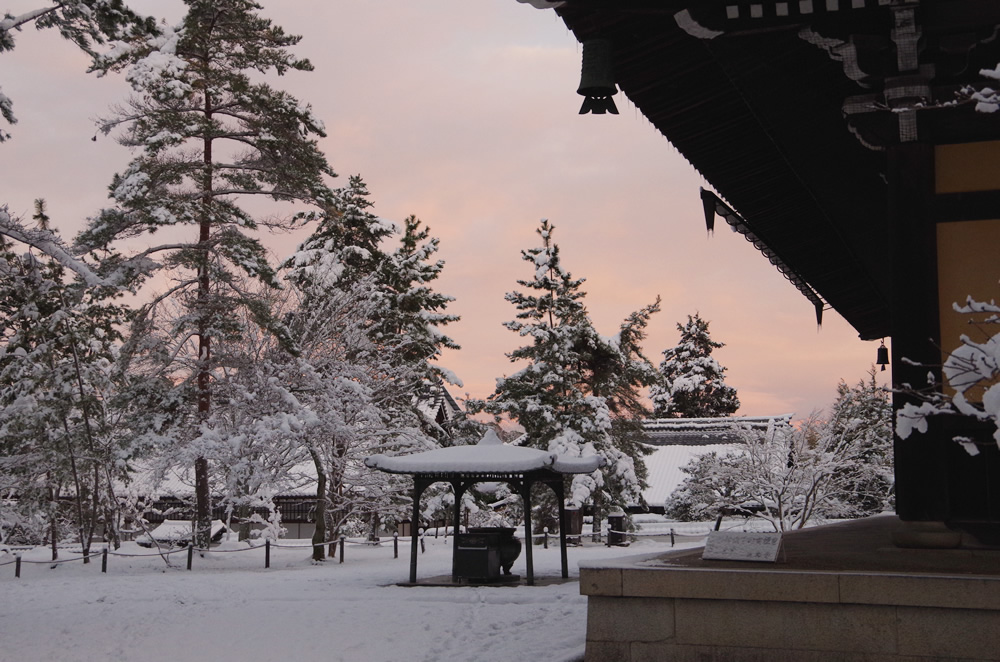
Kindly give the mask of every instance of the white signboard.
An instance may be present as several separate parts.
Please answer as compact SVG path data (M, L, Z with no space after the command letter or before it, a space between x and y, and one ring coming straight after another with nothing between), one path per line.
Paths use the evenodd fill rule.
M712 531L708 536L702 558L706 559L769 562L775 562L780 548L781 538L781 533L756 533L725 531Z

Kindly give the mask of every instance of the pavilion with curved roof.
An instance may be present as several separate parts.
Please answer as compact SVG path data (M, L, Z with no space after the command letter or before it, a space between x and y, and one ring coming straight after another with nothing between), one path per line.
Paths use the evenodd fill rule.
M468 489L475 484L485 482L505 482L521 495L524 506L525 561L528 585L534 585L530 488L537 483L549 486L558 498L560 524L565 522L565 492L564 479L567 474L593 473L604 464L604 459L598 456L573 457L533 448L504 444L495 431L489 430L477 444L442 448L401 456L374 455L365 459L366 466L390 473L414 475L413 523L420 521L420 497L431 484L447 481L453 487L456 505ZM565 525L560 525L561 577L568 578ZM415 584L417 579L417 536L412 534L409 583ZM459 541L457 534L454 539L453 580L458 581L456 561ZM460 531L460 507L454 509L454 531Z

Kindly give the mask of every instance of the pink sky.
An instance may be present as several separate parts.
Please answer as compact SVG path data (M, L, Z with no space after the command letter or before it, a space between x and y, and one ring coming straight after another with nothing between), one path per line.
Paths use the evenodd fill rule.
M463 318L445 330L464 347L441 362L465 382L455 395L488 396L496 378L518 369L504 357L520 339L500 325L516 313L503 296L531 273L519 251L539 244L535 231L541 218L551 219L565 266L577 277L586 277L587 307L600 332L611 336L626 315L662 296L662 311L652 321L644 350L655 364L678 339L676 324L697 311L709 322L713 339L727 344L715 354L727 369L727 383L738 390L744 416L792 413L801 418L832 403L838 381L858 382L875 360L877 344L858 340L856 332L831 309L817 331L812 305L749 244L718 221L716 236L707 237L697 189L708 184L620 93L616 98L621 115L578 115L579 46L555 13L510 0L264 0L265 15L304 39L294 52L311 60L317 71L286 76L279 85L313 106L329 130L322 146L341 180L358 173L368 182L377 215L397 222L414 213L441 239L440 256L448 263L436 289L457 298L450 310ZM108 182L130 159L127 150L101 135L95 143L93 119L129 93L121 77L97 79L84 73L87 60L50 31L20 33L15 51L3 55L0 84L15 103L14 139L0 147L0 202L30 218L34 198L46 198L54 225L70 238L84 219L105 204ZM140 10L178 13L179 1L147 0L129 3ZM3 9L15 14L42 5L42 0L8 0ZM280 257L292 249L292 240L271 242Z

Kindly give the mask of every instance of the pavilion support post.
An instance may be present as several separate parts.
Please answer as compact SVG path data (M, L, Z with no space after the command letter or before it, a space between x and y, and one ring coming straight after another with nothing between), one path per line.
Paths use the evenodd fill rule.
M527 586L534 586L533 558L533 544L531 514L531 500L530 496L531 492L532 481L526 480L521 483L521 493L523 504L525 527L525 541L524 545L526 568Z
M565 491L564 481L561 479L550 484L556 495L558 503L559 519L560 552L561 558L561 575L564 579L568 578L568 565L566 535L566 513L564 497Z
M452 578L453 583L458 581L458 569L457 564L459 540L458 534L461 518L461 501L468 485L465 481L451 481L454 496L453 519L453 552L452 557L453 561Z
M417 571L418 539L420 509L419 506L422 493L426 488L428 484L427 482L414 476L413 504L411 524L410 528L411 540L410 572L409 581L412 585L416 583Z

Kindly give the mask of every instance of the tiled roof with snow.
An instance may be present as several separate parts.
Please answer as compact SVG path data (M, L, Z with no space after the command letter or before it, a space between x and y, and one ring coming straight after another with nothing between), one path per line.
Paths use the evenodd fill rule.
M731 444L740 443L739 429L766 430L770 425L783 426L790 425L792 413L773 416L743 416L704 418L680 418L650 419L643 422L643 426L646 437L645 442L654 445L686 445Z

